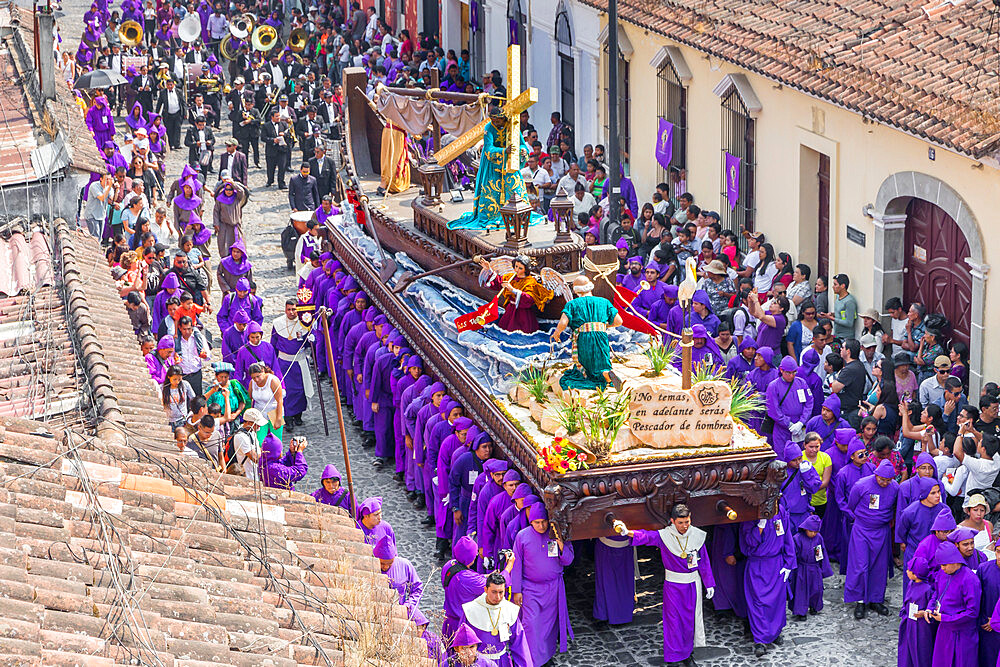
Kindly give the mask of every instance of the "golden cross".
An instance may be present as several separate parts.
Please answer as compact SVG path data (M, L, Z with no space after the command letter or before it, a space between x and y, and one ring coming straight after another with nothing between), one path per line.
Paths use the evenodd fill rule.
M518 45L511 45L508 49L508 94L504 101L502 112L508 119L508 128L507 145L520 146L520 129L519 114L538 101L538 90L532 86L520 92L520 50ZM482 139L487 121L485 119L450 143L433 154L439 165L444 166L477 143ZM509 159L508 170L520 170L520 155L516 149Z

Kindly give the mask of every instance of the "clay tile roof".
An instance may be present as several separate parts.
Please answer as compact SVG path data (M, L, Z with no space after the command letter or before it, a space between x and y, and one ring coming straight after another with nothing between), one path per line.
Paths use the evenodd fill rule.
M731 0L663 0L659 2L621 0L618 13L622 19L766 77L975 158L996 152L1000 146L1000 83L994 70L1000 54L996 35L988 32L993 0L915 2L911 0L764 0L748 3ZM586 4L606 12L608 0L582 0Z
M122 305L95 241L71 231L61 220L56 223L57 256L62 266L55 276L66 296L70 327L80 351L79 363L94 399L97 427L58 421L34 421L0 413L0 666L30 667L143 665L303 665L431 667L426 647L349 515L300 493L257 488L246 478L214 473L199 461L177 454L162 415L146 413L128 401L151 404L156 389L148 382Z
M30 112L21 87L18 82L17 72L9 50L4 48L0 52L0 186L35 181L36 177L31 160L31 151L37 147Z

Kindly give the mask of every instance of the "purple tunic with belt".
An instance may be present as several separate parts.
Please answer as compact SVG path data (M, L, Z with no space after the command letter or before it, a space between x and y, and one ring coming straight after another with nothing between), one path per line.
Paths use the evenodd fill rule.
M715 584L705 544L706 532L691 525L685 533L681 535L671 524L659 531L633 530L632 543L636 546L654 546L659 548L662 563L665 570L662 611L663 619L663 653L665 662L676 662L685 660L691 656L694 647L706 645L702 612L702 594L704 588L714 588Z
M274 323L270 343L275 351L285 392L284 401L284 413L289 416L299 415L307 409L308 395L313 390L308 367L308 354L311 349L306 339L308 330L301 327L296 323L285 327L287 332L279 331L279 326L287 318L283 315Z
M478 597L462 605L465 621L472 628L480 642L478 648L481 656L494 661L501 667L540 667L541 663L533 661L527 634L522 623L522 618L527 625L523 607L519 607L506 600L501 600L500 604L492 608L485 604L485 593L481 593Z
M899 485L892 479L886 487L880 486L873 474L858 481L851 490L846 507L847 513L853 517L854 523L851 531L844 594L845 603L857 602L880 603L884 601L891 556L891 538L890 523L895 515L895 504Z
M786 623L786 584L781 573L782 569L792 570L795 566L795 551L792 536L788 529L789 521L787 512L780 506L777 514L766 522L762 531L758 526L758 522L751 521L743 522L740 528L740 547L747 559L744 586L749 620L754 643L772 643L780 634Z
M595 581L595 598L593 608L593 615L595 619L606 621L610 624L623 624L632 622L635 599L635 552L631 541L628 537L610 536L597 538L594 543Z
M541 534L530 526L518 533L513 548L515 559L511 577L511 592L522 594L521 619L523 623L533 665L544 665L557 652L567 651L567 640L574 636L569 620L563 577L563 568L571 564L574 556L572 544L566 543L560 554L555 542L546 534Z

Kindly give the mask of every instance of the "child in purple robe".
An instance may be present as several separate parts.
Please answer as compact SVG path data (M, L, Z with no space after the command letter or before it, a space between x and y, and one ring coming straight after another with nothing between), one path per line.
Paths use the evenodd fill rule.
M739 353L727 362L726 367L726 376L731 379L737 379L741 381L746 381L749 372L753 369L756 356L756 342L748 336L739 345L738 349Z
M979 616L981 590L979 580L974 572L966 566L965 558L953 543L947 541L940 544L935 554L935 562L941 570L934 582L934 597L925 613L939 623L935 637L932 661L932 667L976 667L978 658L978 636L976 622Z
M990 666L996 665L1000 659L1000 624L991 620L990 615L1000 601L1000 560L995 559L982 565L976 572L981 587L980 610L977 623L979 627L979 647L978 651L979 659L978 664ZM994 549L1000 542L1000 533L994 538Z
M832 394L824 399L822 388L820 388L819 395L822 401L818 414L810 418L805 425L806 432L816 432L823 440L822 448L825 452L833 445L835 432L842 428L849 428L850 424L840 416L842 411L840 397L836 394ZM842 444L846 447L849 440ZM852 428L852 436L855 434ZM834 470L834 475L838 471Z
M342 508L351 514L350 501L350 495L347 489L341 486L341 476L335 465L331 463L325 467L321 476L321 486L310 495L318 502L329 505Z
M574 552L572 544L566 543L559 537L550 538L547 509L540 502L529 509L530 526L518 533L513 548L515 558L510 581L513 603L521 605L521 618L529 649L532 665L544 665L558 652L566 653L568 640L574 638L569 618L563 576L563 568L573 563Z
M357 525L364 535L365 543L374 546L384 537L388 537L394 544L396 540L394 532L390 524L382 518L382 497L370 497L358 504L358 514Z
M790 580L791 586L791 610L796 620L801 621L805 620L806 614L815 615L823 608L823 578L833 575L824 541L819 532L821 521L817 515L810 515L803 520L793 539L796 556L796 568Z
M850 537L854 520L853 513L848 511L847 507L851 492L855 484L862 478L874 474L875 469L867 460L867 453L864 443L854 434L848 446L848 463L834 476L834 497L838 506L840 518L840 543L841 547L838 557L840 568L840 574L846 574L849 555Z
M859 620L866 616L866 606L883 616L889 614L884 602L886 585L890 567L891 541L890 525L895 515L895 507L898 491L894 468L888 460L883 460L873 475L860 479L851 489L845 510L853 519L854 523L850 535L847 569L844 591L844 603L855 603L854 617Z
M898 667L929 667L932 655L937 622L918 616L918 612L928 609L931 605L934 590L932 576L933 570L924 557L911 560L910 571L912 581L905 593L899 615L901 619L898 634Z
M796 442L789 442L784 447L782 458L786 463L786 478L782 486L781 501L789 515L790 530L797 530L800 524L809 516L813 514L813 509L810 501L813 494L818 491L822 483L820 476L809 462L803 459L802 450Z
M497 667L498 663L481 655L478 648L481 643L474 630L468 625L463 623L457 630L451 642L451 647L454 654L442 660L439 667Z
M766 652L766 645L772 643L779 645L783 642L781 632L786 623L786 608L787 582L796 563L793 537L789 528L788 513L779 505L778 513L769 519L743 522L740 527L740 548L747 558L744 586L749 622L754 644L754 655L761 658Z

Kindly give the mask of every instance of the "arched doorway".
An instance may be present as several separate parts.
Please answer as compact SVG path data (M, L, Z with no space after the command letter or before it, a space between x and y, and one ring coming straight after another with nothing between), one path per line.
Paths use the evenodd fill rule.
M904 282L903 299L905 304L916 302L924 303L929 312L945 314L951 324L952 339L969 344L970 335L972 288L972 278L966 261L969 257L969 242L955 221L941 208L927 201L914 198L907 204L904 237Z
M881 308L887 299L894 296L925 302L930 312L941 312L948 316L956 339L968 342L970 352L969 387L971 396L978 396L983 380L984 338L983 333L986 284L989 267L984 263L983 240L977 220L966 202L954 188L934 176L912 171L893 174L881 184L875 202L865 208L874 225L874 307Z

